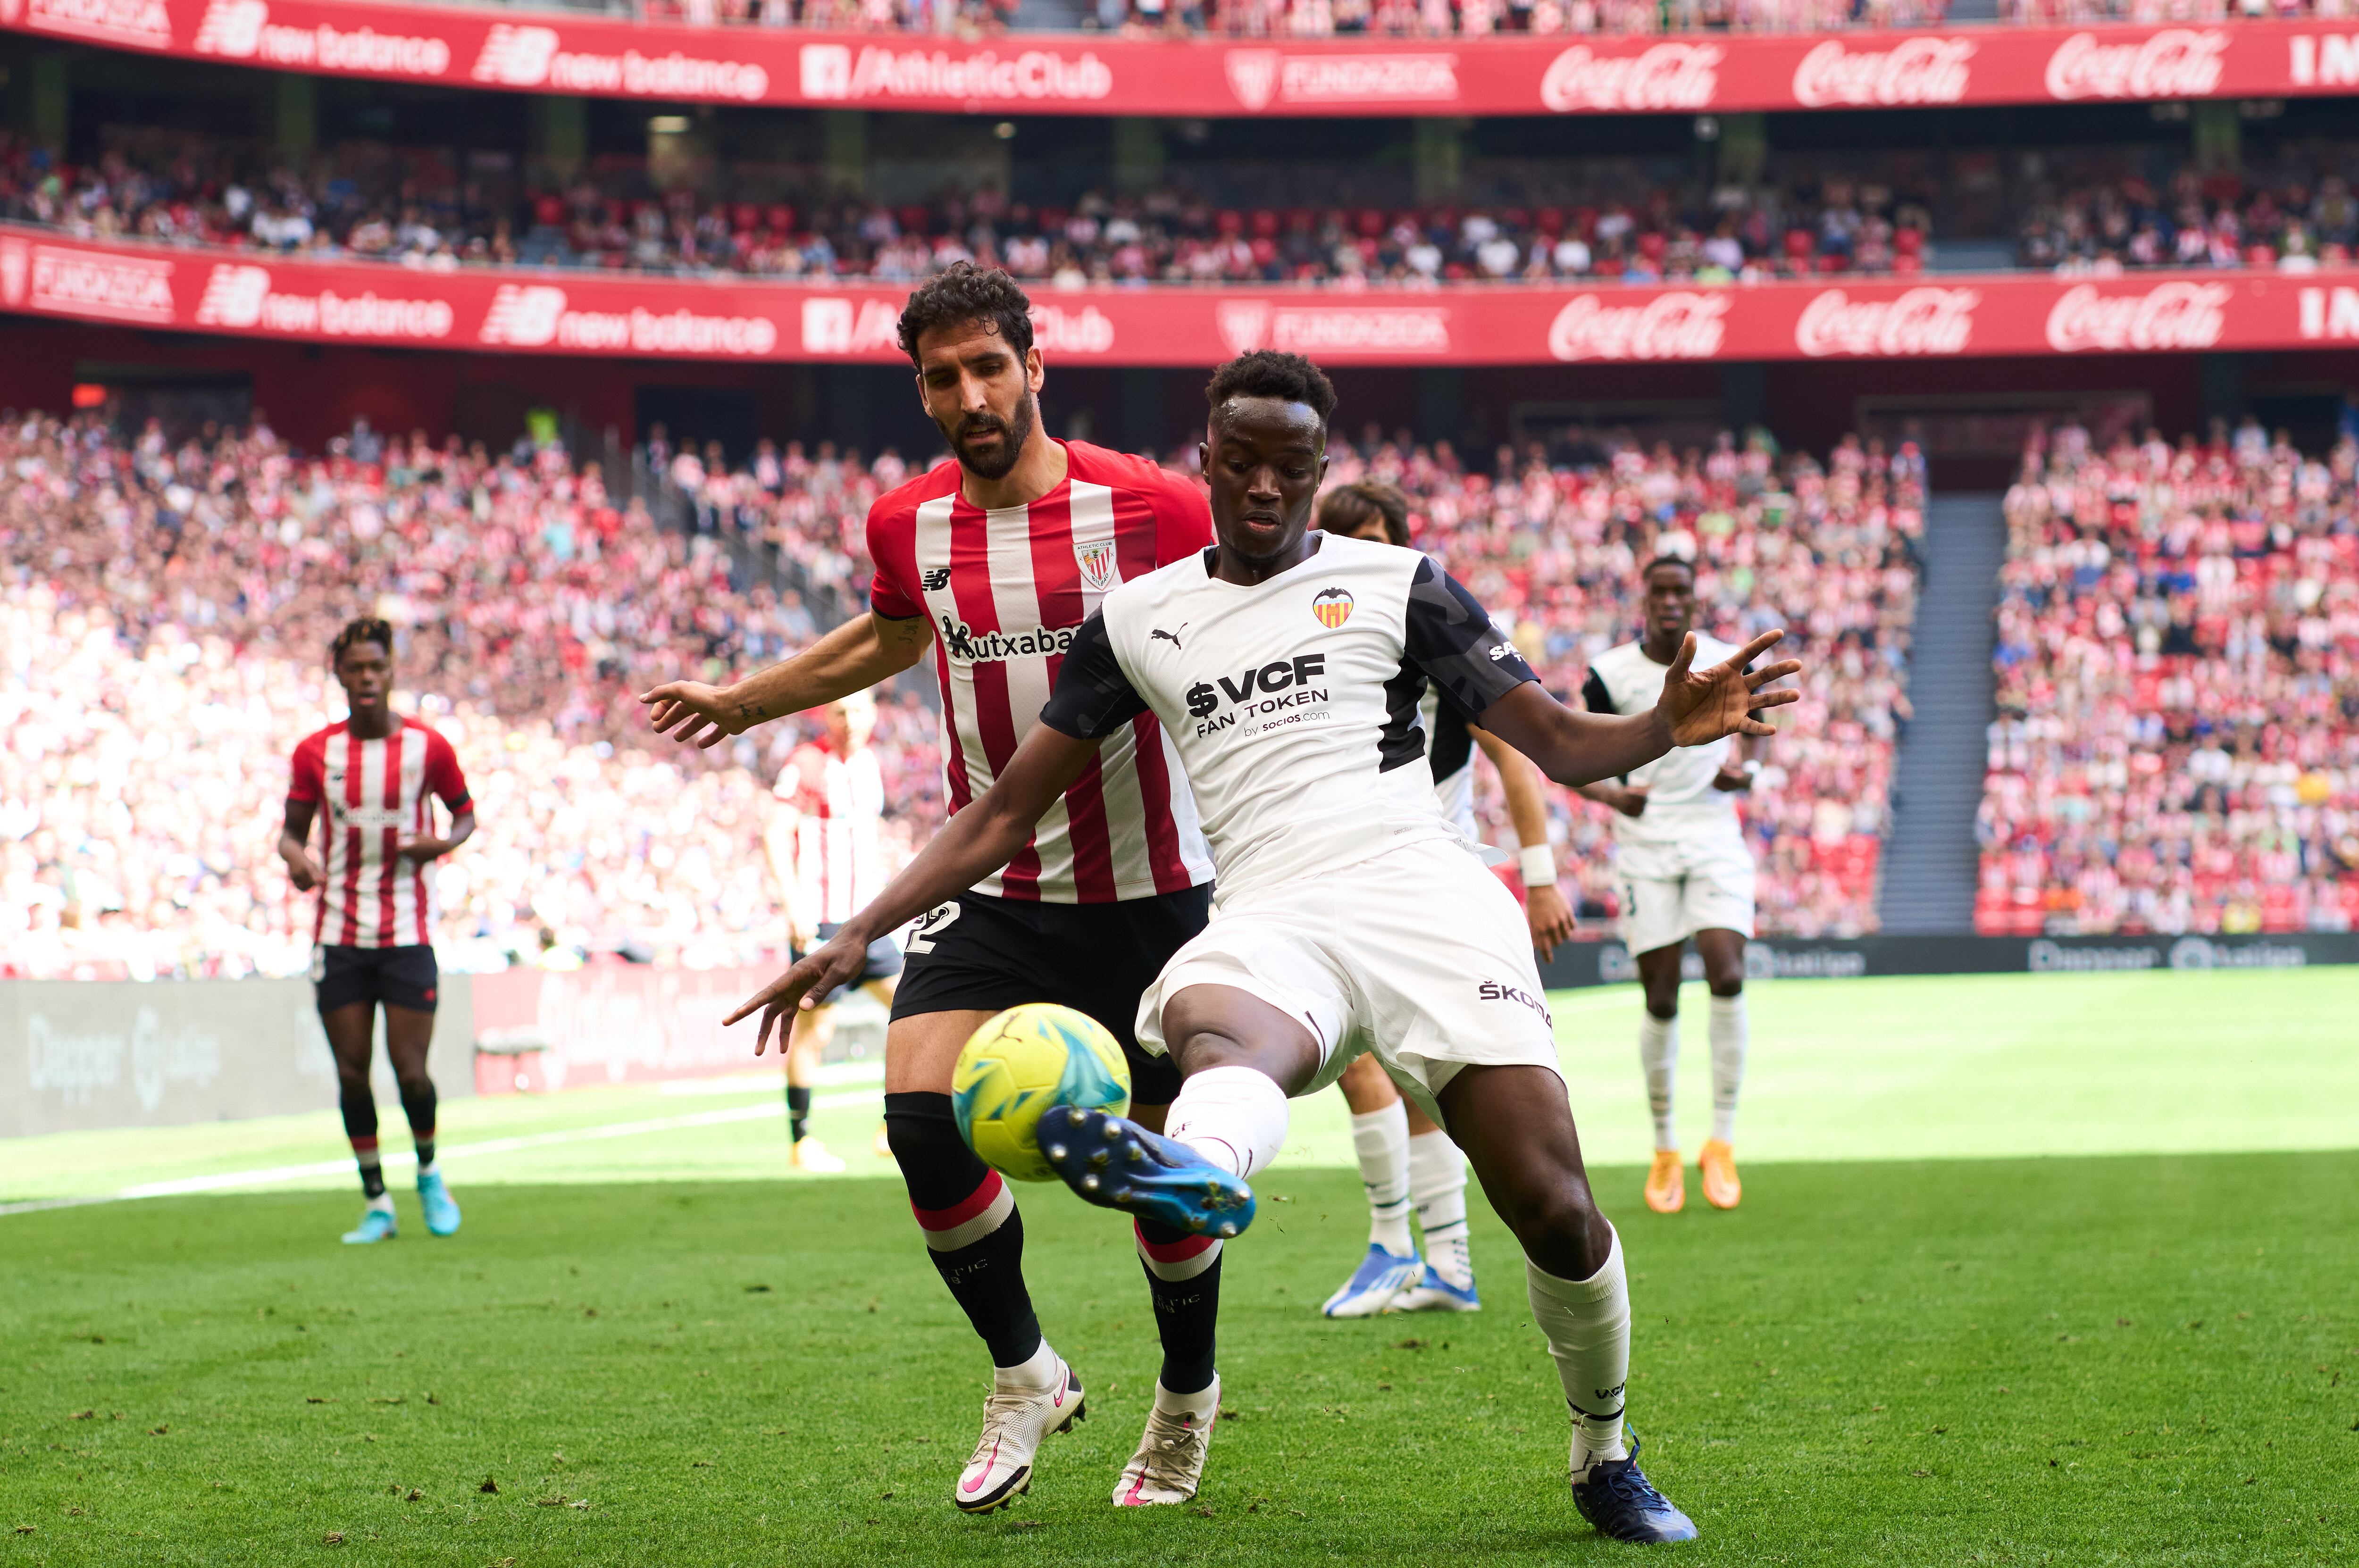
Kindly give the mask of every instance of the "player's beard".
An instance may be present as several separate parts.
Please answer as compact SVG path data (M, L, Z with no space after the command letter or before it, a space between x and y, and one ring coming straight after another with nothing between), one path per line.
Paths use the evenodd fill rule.
M1013 470L1038 421L1037 399L1028 387L1009 419L1003 421L994 416L968 416L954 431L944 431L961 465L980 479L996 481ZM1003 438L996 452L979 456L969 449L968 441L972 436L988 431L1002 432Z

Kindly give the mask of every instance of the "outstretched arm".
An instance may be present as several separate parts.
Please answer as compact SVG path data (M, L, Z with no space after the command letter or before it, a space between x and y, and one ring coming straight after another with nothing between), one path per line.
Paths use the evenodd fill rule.
M1677 746L1701 744L1732 734L1773 735L1775 728L1752 716L1754 711L1795 701L1799 694L1789 687L1767 691L1766 685L1799 671L1798 661L1787 660L1748 675L1745 666L1783 638L1781 631L1763 633L1724 663L1700 671L1692 666L1696 641L1690 633L1666 675L1662 696L1648 713L1623 716L1577 712L1560 704L1533 681L1518 685L1482 712L1481 723L1532 759L1549 778L1576 788L1632 771Z
M796 1010L816 1005L860 972L870 942L966 890L1007 862L1026 844L1038 819L1082 775L1100 752L1099 741L1066 735L1045 722L1035 725L987 794L959 812L875 901L848 920L830 941L796 964L723 1021L727 1025L761 1011L755 1054L762 1054L776 1025L783 1051Z
M875 686L917 665L931 639L931 625L921 616L896 618L871 611L835 627L808 648L727 687L691 681L667 682L640 695L655 730L707 750L760 723L831 702Z

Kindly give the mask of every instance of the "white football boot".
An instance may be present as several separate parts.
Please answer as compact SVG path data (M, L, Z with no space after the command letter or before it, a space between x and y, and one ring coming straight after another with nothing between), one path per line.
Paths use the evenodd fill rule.
M1216 1377L1209 1388L1191 1395L1174 1395L1158 1385L1140 1444L1124 1470L1112 1499L1118 1508L1184 1503L1196 1495L1208 1452L1210 1435L1218 1417L1221 1383Z
M1069 1366L1051 1352L1055 1371L1046 1388L997 1388L985 1400L984 1427L974 1450L955 1487L953 1500L964 1512L985 1513L1011 1504L1016 1497L1028 1490L1036 1451L1047 1434L1070 1431L1076 1422L1085 1419L1084 1392Z

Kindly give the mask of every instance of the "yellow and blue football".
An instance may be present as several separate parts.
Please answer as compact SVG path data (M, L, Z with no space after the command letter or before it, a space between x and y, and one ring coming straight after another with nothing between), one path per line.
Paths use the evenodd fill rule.
M1050 1108L1060 1105L1125 1114L1132 1087L1120 1044L1097 1022L1072 1009L1051 1003L1028 1003L1008 1009L987 1021L962 1047L953 1073L952 1106L959 1130L980 1158L1009 1178L1038 1183L1056 1179L1038 1145L1039 1118Z

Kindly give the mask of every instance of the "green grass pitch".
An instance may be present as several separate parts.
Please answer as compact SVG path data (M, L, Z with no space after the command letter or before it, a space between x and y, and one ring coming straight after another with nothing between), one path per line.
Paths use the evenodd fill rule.
M897 1183L863 1162L847 1179L781 1178L777 1120L761 1117L462 1158L467 1142L759 1104L611 1090L541 1101L453 1102L444 1132L468 1224L452 1241L426 1238L405 1195L401 1240L366 1250L334 1244L355 1213L349 1180L0 1217L0 1564L382 1563L386 1564L1545 1563L1618 1558L1574 1514L1563 1485L1565 1415L1502 1230L1476 1204L1486 1313L1329 1325L1312 1314L1364 1241L1364 1213L1330 1105L1299 1106L1296 1157L1266 1178L1263 1217L1228 1257L1222 1356L1226 1409L1200 1507L1118 1514L1105 1500L1142 1421L1155 1368L1147 1304L1123 1223L1049 1186L1025 1189L1028 1272L1046 1327L1089 1386L1092 1420L1046 1445L1031 1497L985 1520L947 1504L985 1391L981 1357L912 1238ZM1650 1473L1705 1530L1679 1557L1702 1563L2343 1564L2359 1559L2359 1089L2349 971L1788 984L1756 988L1744 1208L1655 1217L1636 1201L1641 1117L1626 991L1556 998L1577 1108L1630 1260L1637 1322L1630 1404ZM332 1119L31 1141L0 1149L0 1200L333 1158ZM873 1101L831 1108L822 1129L847 1153L873 1126ZM1703 1105L1701 1029L1690 1028L1684 1100Z

